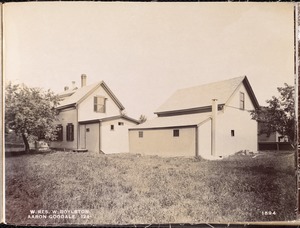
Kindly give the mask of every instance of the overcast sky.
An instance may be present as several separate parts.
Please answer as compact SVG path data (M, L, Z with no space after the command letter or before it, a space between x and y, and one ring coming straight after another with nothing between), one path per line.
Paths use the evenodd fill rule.
M231 78L246 75L250 82L260 104L264 106L265 100L278 93L275 87L282 86L284 82L294 84L293 52L294 34L293 3L160 3L156 2L144 3L128 3L112 2L108 3L92 2L26 2L4 4L5 79L60 92L73 81L80 87L80 75L85 72L88 84L104 80L125 107L129 116L137 119L141 113L149 117L174 91L178 89Z

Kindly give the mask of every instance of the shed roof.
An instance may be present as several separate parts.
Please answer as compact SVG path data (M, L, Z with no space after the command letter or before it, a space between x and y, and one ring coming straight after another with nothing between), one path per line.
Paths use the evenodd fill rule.
M157 109L155 113L160 113L173 111L194 109L195 108L206 107L211 106L211 99L218 99L218 104L226 104L226 103L239 86L243 83L253 103L254 107L259 107L258 102L255 96L248 80L246 76L242 76L226 80L216 82L188 88L181 89L176 91L170 98Z
M72 95L66 98L62 101L60 103L58 107L56 108L60 109L64 109L63 108L78 104L86 98L91 94L98 88L99 88L101 85L104 89L115 102L121 110L125 109L123 105L121 103L109 88L105 83L104 81L99 81L101 82L93 83L93 84L82 87L76 90L72 90L75 92Z
M149 120L144 123L134 127L129 130L142 129L153 129L158 128L179 127L183 127L194 126L198 125L211 118L211 112L209 113L201 113L185 115L170 116L164 117L157 117L151 120Z

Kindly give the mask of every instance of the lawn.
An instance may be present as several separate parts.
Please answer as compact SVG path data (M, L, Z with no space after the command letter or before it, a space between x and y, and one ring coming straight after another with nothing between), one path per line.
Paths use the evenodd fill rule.
M131 154L101 155L86 153L62 152L53 152L41 154L22 155L6 158L6 222L17 224L53 224L57 223L104 224L191 223L213 222L268 221L295 220L294 212L296 205L296 186L294 156L293 152L278 152L260 153L258 157L238 155L216 161L209 161L193 158L163 158L156 156L142 156ZM80 210L88 210L81 213L68 211L60 213L61 218L53 218L53 210ZM45 218L28 218L30 210L49 210L38 215ZM69 218L64 218L71 215L75 217ZM265 212L272 213L265 216Z

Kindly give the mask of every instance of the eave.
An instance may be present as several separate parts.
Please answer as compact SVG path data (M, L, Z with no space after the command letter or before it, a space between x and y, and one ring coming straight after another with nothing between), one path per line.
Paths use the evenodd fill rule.
M153 114L157 114L159 117L168 116L180 115L191 114L199 113L210 112L212 111L212 106L203 106L205 107L200 107L185 109L177 110L173 110L160 112L156 112ZM218 109L219 111L223 109L224 104L218 104Z
M83 121L79 121L79 124L91 124L96 123L109 121L119 119L124 119L137 124L139 123L139 121L129 117L127 116L119 115L117 116L113 116L99 119L89 120Z
M62 106L56 107L57 110L61 110L73 107L77 106L76 105L76 103L71 103L73 104L70 104Z
M191 125L187 125L179 126L173 125L175 126L161 127L153 127L137 128L130 128L129 131L142 130L140 131L145 130L152 130L167 129L175 129L190 128L196 127L199 125L197 124L193 124Z
M245 77L243 81L245 87L254 106L256 108L254 109L259 109L259 107L260 107L257 99L249 82L246 76Z

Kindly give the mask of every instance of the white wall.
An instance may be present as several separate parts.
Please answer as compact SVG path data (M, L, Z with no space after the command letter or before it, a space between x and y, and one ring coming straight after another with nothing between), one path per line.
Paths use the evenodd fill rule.
M85 126L85 130L84 132L80 132L80 135L84 135L85 137L85 149L88 149L88 152L98 152L100 151L99 142L99 123L95 123L91 124L86 124ZM82 139L81 136L80 138ZM82 129L81 127L80 129ZM88 132L87 130L88 128ZM81 143L83 143L82 141Z
M131 153L139 153L145 155L155 155L172 157L177 156L195 156L196 150L196 127L191 127L187 128L156 129L140 130L129 130L130 150ZM173 137L173 129L179 129L179 137ZM143 131L143 138L139 138L139 131Z
M209 120L205 122L198 127L198 150L199 156L203 157L204 158L209 157L211 154L211 120Z
M217 116L217 124L216 151L218 156L233 154L238 151L243 150L257 151L257 122L251 119L250 113L246 110L253 110L254 108L244 86L245 85L241 85L234 95L225 108L224 113ZM245 96L245 110L239 110L239 101L240 103L239 92L244 92ZM234 130L234 136L231 136L231 130Z
M58 120L57 124L62 124L63 128L63 141L58 141L52 142L50 143L50 147L55 148L59 148L63 150L65 149L68 150L76 149L77 147L77 128L76 109L74 108L70 108L72 109L67 109L60 112L59 117L59 122ZM68 123L72 123L74 126L74 140L72 141L67 141L66 138L66 131L67 125Z
M82 149L86 149L86 125L79 125L79 148Z
M101 133L101 149L105 154L118 153L129 152L129 142L128 129L133 127L137 125L136 124L130 121L120 118L120 119L102 122L101 125L100 129ZM124 123L124 125L118 125L119 121L120 122ZM114 130L111 130L111 125L114 125Z
M79 104L78 109L78 121L83 121L97 119L103 118L107 117L120 115L120 110L119 108L112 99L103 88L101 85L98 89L97 89L89 96ZM94 96L103 96L108 99L106 99L106 111L107 112L103 113L94 112Z

